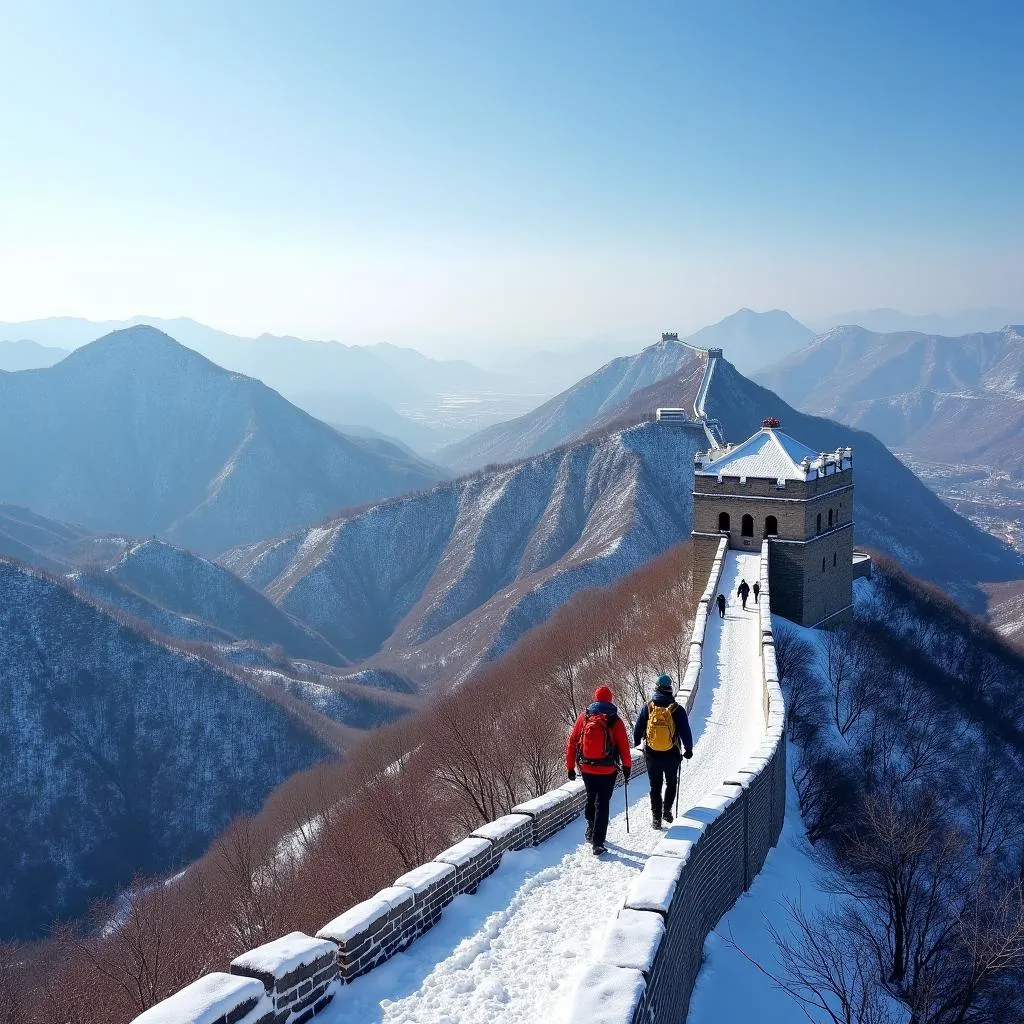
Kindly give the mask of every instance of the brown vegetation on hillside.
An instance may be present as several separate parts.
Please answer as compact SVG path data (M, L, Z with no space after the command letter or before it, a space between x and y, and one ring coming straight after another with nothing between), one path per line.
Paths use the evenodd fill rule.
M96 906L90 923L59 929L48 942L29 948L0 948L0 1024L120 1024L210 970L222 969L238 954L296 928L310 933L485 822L561 782L567 728L599 684L612 686L627 722L632 719L658 673L680 674L695 605L691 582L692 552L688 544L674 548L608 589L578 593L552 619L528 633L502 658L484 668L465 685L436 699L424 711L373 733L345 763L324 763L295 776L273 793L258 816L236 820L197 864L173 880L140 880L120 903Z

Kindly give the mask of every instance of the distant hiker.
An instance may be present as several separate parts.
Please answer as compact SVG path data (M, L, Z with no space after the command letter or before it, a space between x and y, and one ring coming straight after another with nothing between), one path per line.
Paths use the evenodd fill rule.
M620 762L624 777L628 781L631 770L631 757L628 737L609 688L601 685L594 691L594 701L577 719L569 736L566 751L566 764L569 781L575 781L577 764L586 787L587 797L585 812L587 823L586 839L592 843L595 856L606 852L605 841L609 817L610 805Z
M743 609L746 610L746 603L750 592L750 588L745 579L742 579L737 591L737 596L739 596L741 600Z
M720 617L724 619L726 607L726 599L724 594L719 593L717 600L717 605Z
M758 581L755 581L753 585L752 591L755 601L755 605L759 604L760 585Z
M650 796L653 828L660 829L663 820L671 825L673 819L672 806L676 796L677 782L682 758L692 758L692 736L686 712L674 699L672 678L664 673L659 678L649 701L640 712L634 727L634 745L638 747L643 740L650 787Z

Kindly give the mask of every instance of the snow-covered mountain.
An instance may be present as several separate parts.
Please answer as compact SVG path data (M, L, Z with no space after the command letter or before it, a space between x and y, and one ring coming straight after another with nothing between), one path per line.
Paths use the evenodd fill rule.
M25 505L42 514L81 523L87 527L139 536L158 535L199 551L212 552L312 522L340 509L430 484L438 475L397 448L389 458L361 439L349 439L299 410L262 383L222 369L152 328L138 327L109 335L78 350L51 368L0 375L0 449L6 453L0 480L0 500Z
M279 645L289 657L340 665L346 661L317 633L283 613L261 593L215 562L157 540L150 540L132 545L118 562L102 573L76 576L74 582L77 589L86 590L105 603L151 623L159 629L154 613L167 612L234 640L247 640L266 647ZM138 599L148 603L149 609L140 604Z
M608 582L687 536L691 527L692 454L708 444L699 429L647 422L587 438L551 452L444 484L412 497L385 502L362 513L226 553L221 561L293 616L314 628L347 658L399 672L428 687L458 682L477 664L503 650L580 587ZM977 583L1020 578L1018 556L948 508L873 436L828 420L800 413L723 362L718 363L706 398L707 414L721 421L727 438L738 440L753 434L765 415L780 415L787 430L821 451L852 444L857 465L857 542L890 552L921 575L943 586L968 606L981 611L986 600ZM682 378L673 371L660 383L628 394L624 402L605 408L607 417L649 420L651 409L680 393ZM697 379L704 373L700 358L691 366ZM652 408L637 407L638 395Z
M720 362L713 374L706 401L707 415L720 421L727 440L742 440L757 430L764 415L777 415L785 431L819 451L833 451L839 446L852 446L854 453L856 543L884 550L916 576L938 584L967 608L982 613L987 600L977 583L1018 579L1022 576L1021 560L1011 548L982 531L947 506L872 434L832 420L798 411L770 391L744 377L727 362Z
M112 895L135 875L170 871L192 859L236 814L254 811L276 783L330 753L330 748L284 694L147 636L72 593L64 584L39 572L0 559L0 747L4 764L0 783L0 939L41 933L55 917L82 914L93 897Z
M1011 644L1020 649L1024 649L1024 579L1011 582L992 584L985 588L989 596L988 619L991 625Z
M691 404L698 388L706 357L702 351L674 338L667 338L634 355L619 357L526 415L484 429L464 440L441 450L436 456L442 464L464 471L493 463L528 457L564 443L589 431L636 392L673 374L689 383L680 387L679 405Z
M699 429L649 423L437 486L417 495L385 502L360 514L226 553L220 560L293 616L315 628L345 656L399 672L429 687L459 682L481 661L507 649L522 633L546 618L579 588L607 584L689 535L691 522L693 455L707 441Z
M216 644L221 654L232 654L223 645L244 645L293 659L304 659L341 667L348 663L320 635L280 611L262 595L212 560L154 539L142 541L116 535L97 535L75 525L44 517L18 506L0 505L0 555L58 575L70 584L74 592L140 622L170 638Z
M0 341L0 371L14 372L26 369L49 367L68 355L68 350L40 345L30 339Z
M1024 327L1007 327L993 333L949 337L909 332L882 335L858 327L839 327L824 334L811 344L757 375L758 380L800 407L869 430L890 446L907 452L915 458L943 463L974 462L999 467L1019 476L1024 470L1024 448L1019 441L1024 434Z
M53 572L59 572L75 567L105 567L119 558L130 542L126 539L115 535L105 536L96 535L80 526L39 515L28 508L7 504L0 504L0 556L10 557Z

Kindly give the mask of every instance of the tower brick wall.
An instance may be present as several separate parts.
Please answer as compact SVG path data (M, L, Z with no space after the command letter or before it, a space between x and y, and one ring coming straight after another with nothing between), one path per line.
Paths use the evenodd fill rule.
M757 552L766 539L772 546L771 572L776 613L806 626L839 624L849 615L852 602L854 489L852 466L808 480L786 480L714 475L713 462L707 472L695 474L693 531L695 580L707 577L720 538L726 537L730 548ZM750 517L749 529L745 536L744 519Z

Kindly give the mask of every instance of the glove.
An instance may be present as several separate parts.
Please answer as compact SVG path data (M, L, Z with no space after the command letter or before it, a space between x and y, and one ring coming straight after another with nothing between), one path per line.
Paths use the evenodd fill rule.
M629 781L631 774L631 767L623 766L622 771L623 771L624 781L627 782Z
M692 750L688 750L683 753L683 757L686 759L691 759L693 755L693 754Z
M576 770L569 770L567 774L569 781L576 781L577 775Z

